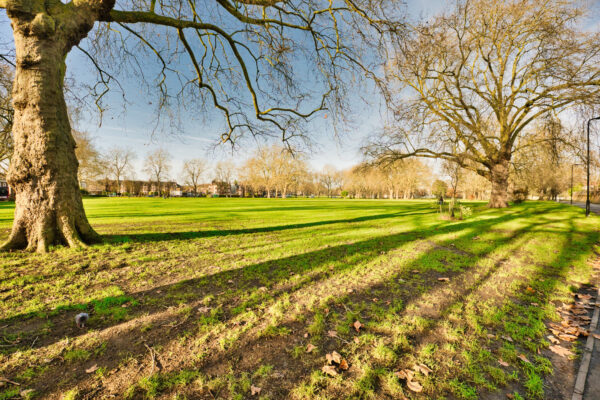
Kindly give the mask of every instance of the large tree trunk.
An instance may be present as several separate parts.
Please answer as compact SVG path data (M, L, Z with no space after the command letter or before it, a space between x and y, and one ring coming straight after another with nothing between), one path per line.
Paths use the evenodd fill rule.
M487 207L494 208L503 208L508 207L508 187L509 165L509 160L505 159L493 165L490 176L492 185L491 196Z
M96 241L99 237L89 224L84 211L77 178L78 164L75 153L75 142L72 135L63 92L63 84L66 66L65 59L68 51L86 35L93 26L93 21L73 15L69 21L55 20L45 13L21 9L7 9L13 28L16 51L16 72L13 92L14 112L14 153L8 173L8 183L16 190L16 206L12 231L2 249L26 249L44 252L53 244L65 244L73 247Z

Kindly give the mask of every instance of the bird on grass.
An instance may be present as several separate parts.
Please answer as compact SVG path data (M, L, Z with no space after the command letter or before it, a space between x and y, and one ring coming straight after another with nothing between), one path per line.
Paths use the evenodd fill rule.
M89 317L90 316L86 313L80 313L75 316L75 320L76 324L79 328L83 328L85 327L85 323L88 321Z

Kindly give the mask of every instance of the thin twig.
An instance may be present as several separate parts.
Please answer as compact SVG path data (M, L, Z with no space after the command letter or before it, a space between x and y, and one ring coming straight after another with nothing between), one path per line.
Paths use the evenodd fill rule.
M20 386L20 383L12 381L8 379L1 377L0 378L0 382L4 382L12 384L18 386Z
M144 346L149 350L152 360L152 366L150 375L152 375L154 372L156 360L155 362L155 354L154 350L145 343L144 342Z

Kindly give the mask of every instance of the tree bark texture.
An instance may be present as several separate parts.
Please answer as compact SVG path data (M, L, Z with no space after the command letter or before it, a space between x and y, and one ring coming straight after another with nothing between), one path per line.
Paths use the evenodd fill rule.
M7 178L9 185L16 191L16 205L12 231L3 249L27 249L45 253L50 245L63 244L74 247L97 241L99 237L89 224L85 214L77 178L78 162L75 153L75 142L72 135L63 90L66 67L65 59L69 50L88 34L94 24L93 11L88 8L54 18L42 10L26 9L16 1L14 7L6 7L13 29L16 52L16 71L13 91L14 115L14 152Z
M503 208L508 207L508 188L509 166L509 159L504 159L493 165L491 169L491 179L492 187L490 200L488 204L488 208Z

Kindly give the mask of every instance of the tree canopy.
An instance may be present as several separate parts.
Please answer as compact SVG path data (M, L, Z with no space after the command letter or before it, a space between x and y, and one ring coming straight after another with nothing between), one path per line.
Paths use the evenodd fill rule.
M575 0L476 0L470 1L458 0L454 10L413 26L405 39L396 42L396 55L387 65L391 98L395 100L394 123L365 147L366 153L377 160L391 160L413 156L449 160L474 171L492 181L491 207L506 207L509 166L514 153L519 151L522 143L531 143L527 136L534 134L530 127L534 121L549 115L556 116L577 105L597 103L600 92L600 37L597 32L587 31L583 28L586 10Z
M64 3L58 0L0 0L0 5L10 20L14 39L14 57L2 50L0 54L15 66L15 81L12 98L15 107L13 128L14 150L7 179L17 194L15 218L11 235L3 249L27 248L44 251L52 244L63 243L76 247L99 239L85 217L77 180L77 163L64 95L67 54L74 48L82 52L97 71L99 81L89 84L98 109L102 112L106 106L106 94L112 87L127 94L127 85L120 83L123 77L139 79L149 101L155 108L155 122L178 128L178 114L187 110L186 115L211 120L205 126L221 128L220 142L236 144L242 136L276 136L286 144L307 139L306 123L326 112L335 120L342 120L347 104L349 87L366 78L375 78L386 48L382 44L388 36L400 30L398 2L393 0L214 0L208 1L186 0L75 0Z

